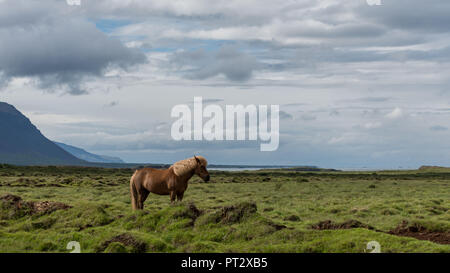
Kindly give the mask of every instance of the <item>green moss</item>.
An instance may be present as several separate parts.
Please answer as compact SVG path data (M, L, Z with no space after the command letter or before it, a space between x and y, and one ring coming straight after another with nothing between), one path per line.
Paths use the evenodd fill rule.
M121 243L117 242L112 242L112 243L108 245L104 252L107 253L127 253L129 252L125 246Z
M41 242L43 243L39 244L38 250L45 252L55 250L57 248L56 244L52 242L47 241L45 242Z

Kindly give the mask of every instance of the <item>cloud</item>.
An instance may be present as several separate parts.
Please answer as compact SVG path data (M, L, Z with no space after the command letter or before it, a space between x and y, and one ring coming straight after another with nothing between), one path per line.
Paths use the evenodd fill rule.
M13 78L22 77L28 77L33 79L37 86L45 90L50 91L61 89L73 95L83 94L87 92L83 83L97 77L102 77L108 69L117 68L125 70L137 64L146 63L146 58L144 54L136 50L125 47L118 39L109 37L97 29L94 24L80 17L67 16L56 7L52 13L43 13L41 8L35 2L31 2L31 6L27 8L28 2L19 1L20 5L16 3L10 3L16 1L5 1L0 3L0 10L7 10L11 13L2 19L4 24L0 25L0 70L4 84L10 82ZM36 12L31 8L37 7ZM12 8L6 7L10 4Z
M431 126L430 129L432 131L447 131L448 129L448 128L443 126L437 125L435 126Z
M317 119L317 117L313 115L309 114L302 114L300 117L301 120L306 121L313 121Z
M239 51L235 46L227 45L220 48L216 51L210 52L203 50L178 52L174 54L171 61L177 67L178 71L188 78L195 79L205 79L220 75L225 76L228 80L236 82L242 82L250 79L254 70L260 69L260 65L254 57Z
M273 83L272 78L281 81L286 80L285 71L291 75L303 74L329 78L333 75L351 74L355 81L372 76L370 63L386 68L390 62L420 61L449 62L449 49L442 46L446 44L446 32L444 28L436 26L433 32L427 32L393 23L397 17L403 17L405 21L413 21L417 18L426 21L435 20L415 7L422 7L439 18L440 26L446 22L447 4L442 6L443 12L439 8L440 4L438 0L424 3L414 0L412 5L405 1L399 1L399 4L390 2L382 6L370 6L364 1L315 1L309 0L289 2L283 1L230 1L188 1L165 3L161 1L131 1L115 2L97 1L87 8L87 14L94 16L106 15L121 18L133 18L137 16L140 20L115 29L114 35L136 39L126 44L135 45L144 43L151 44L152 48L177 52L172 59L173 69L170 73L182 75L186 78L206 81L222 74L231 84L247 82L256 85L253 79L262 79L258 75L262 73L268 80L268 72L279 73L266 82ZM216 55L225 44L240 45L234 46L235 57L226 62ZM353 63L359 67L339 67L339 65ZM339 71L334 71L326 66L334 63ZM232 70L230 63L236 64Z
M383 125L382 124L381 122L367 122L369 123L365 123L363 126L364 128L369 129L379 128Z
M212 98L208 99L206 98L202 98L202 103L205 104L212 104L219 103L224 101L224 99ZM188 102L189 104L193 104L194 102L193 100Z
M330 117L331 116L339 116L340 114L341 113L337 110L336 109L332 110L329 112Z
M301 107L308 105L305 103L286 103L288 104L284 104L281 106L290 107L296 107L303 106Z
M104 105L106 107L113 107L118 105L120 103L117 101L113 101L109 103Z
M392 98L386 97L365 97L357 99L357 101L366 102L386 102L390 100Z
M450 5L449 1L435 0L424 1L420 0L398 0L394 1L384 1L382 6L378 8L365 7L363 6L354 11L362 16L380 24L383 24L391 28L404 29L410 29L415 31L432 32L447 32L450 19L448 15L450 12Z
M290 114L284 111L279 111L279 118L282 119L290 119L292 120L293 118L294 117Z
M392 119L397 119L403 116L403 110L400 108L396 107L393 111L387 114L386 115L387 118Z

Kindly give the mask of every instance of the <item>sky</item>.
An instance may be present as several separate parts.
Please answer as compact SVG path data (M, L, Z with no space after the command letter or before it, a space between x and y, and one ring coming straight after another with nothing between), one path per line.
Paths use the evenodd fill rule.
M63 0L0 0L0 101L8 102L22 112L50 139L83 148L91 152L120 157L127 162L170 163L197 154L205 156L212 164L234 164L311 165L332 168L416 168L422 165L450 165L450 49L450 0L382 0L380 5L368 5L367 0L220 0L128 1L81 0L81 5L69 5ZM262 152L258 141L176 141L171 138L171 109L178 104L192 105L194 97L203 97L204 104L233 105L280 105L280 144L276 151Z

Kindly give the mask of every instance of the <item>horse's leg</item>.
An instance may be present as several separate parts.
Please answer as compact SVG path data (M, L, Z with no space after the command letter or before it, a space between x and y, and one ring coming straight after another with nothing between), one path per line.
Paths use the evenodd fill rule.
M175 191L171 191L170 194L171 203L175 203L174 202L176 198L176 192Z
M136 186L134 182L134 174L130 181L130 191L131 197L132 209L135 210L139 209L139 201L138 203L139 194L136 188Z
M184 192L179 192L177 195L177 201L180 201L181 202L183 198L184 194Z
M149 194L149 191L145 189L142 189L139 195L139 205L140 209L143 209L144 207L144 203L147 198Z

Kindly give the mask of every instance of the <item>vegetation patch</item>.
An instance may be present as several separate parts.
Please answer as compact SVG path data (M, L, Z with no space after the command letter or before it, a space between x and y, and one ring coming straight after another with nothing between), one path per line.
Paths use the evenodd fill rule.
M229 224L227 225L238 223L244 219L253 215L257 212L257 207L255 203L251 202L243 202L235 205L225 206L222 207L218 210L211 213L205 217L204 223L216 223Z
M349 220L342 223L336 223L330 220L325 220L313 225L312 226L313 229L320 230L329 230L344 229L365 228L370 230L374 230L374 228L370 226L360 222L356 220Z
M287 217L283 220L290 221L296 222L301 221L300 217L296 215L291 215Z
M125 234L118 235L104 242L97 248L97 252L122 252L143 253L146 251L147 247L146 243L133 237L132 235L124 233Z
M1 206L0 215L1 219L13 219L22 217L26 215L43 214L49 214L56 210L62 210L67 209L72 207L61 202L41 201L24 201L21 197L11 194L7 194L0 197Z
M179 211L174 214L174 217L179 218L189 218L193 220L194 221L200 216L202 212L196 207L194 203L191 202L184 206L184 209Z
M450 244L450 232L431 231L422 225L417 223L410 224L406 221L402 221L397 227L389 232L389 234L400 236L412 237L421 240L426 240L441 244Z

